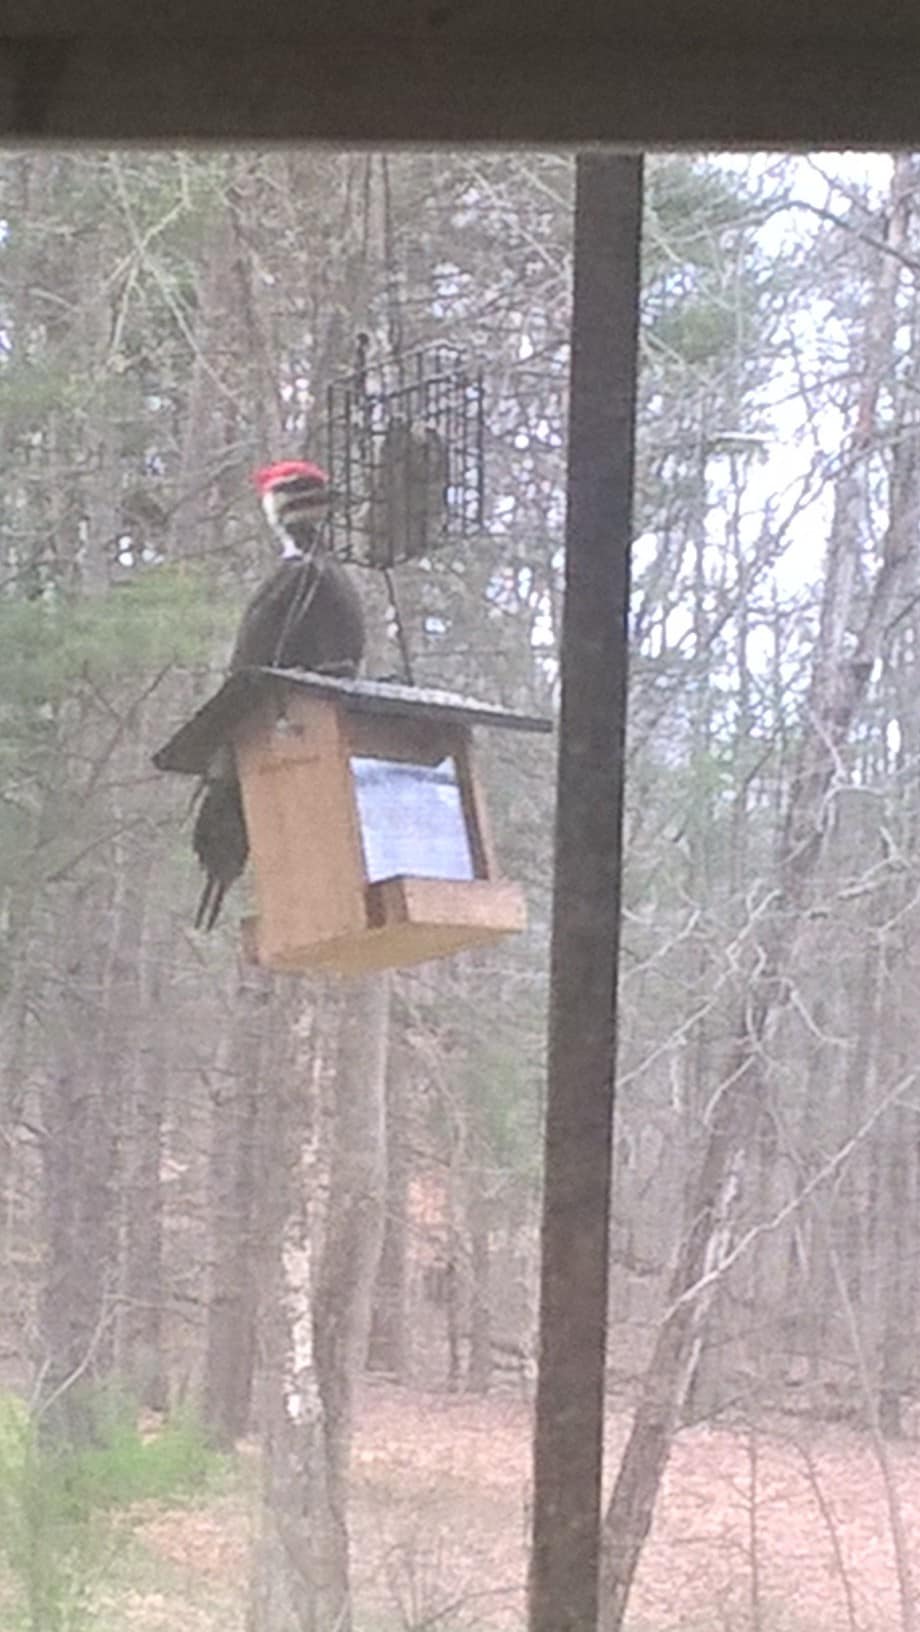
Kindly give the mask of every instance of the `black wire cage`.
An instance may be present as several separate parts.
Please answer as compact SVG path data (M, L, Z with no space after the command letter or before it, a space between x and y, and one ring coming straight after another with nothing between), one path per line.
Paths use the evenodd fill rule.
M325 457L333 492L329 544L341 559L384 569L431 554L445 544L480 533L484 524L484 421L482 376L467 369L461 349L442 344L394 354L371 364L366 336L358 336L356 371L332 383L327 391Z

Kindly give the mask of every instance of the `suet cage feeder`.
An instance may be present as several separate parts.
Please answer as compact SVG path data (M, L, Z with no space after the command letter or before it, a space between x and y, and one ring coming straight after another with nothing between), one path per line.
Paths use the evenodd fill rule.
M386 568L428 556L449 543L472 539L484 529L484 391L481 371L469 367L461 349L442 343L371 360L360 335L354 372L333 382L327 390L322 459L330 474L333 503L329 524L329 545L340 559L366 566Z
M231 746L241 784L258 913L242 923L244 948L248 958L272 970L326 969L348 974L409 965L489 944L526 927L526 907L520 886L499 876L482 789L473 762L473 726L488 726L521 731L550 731L550 723L449 694L380 682L338 679L299 671L252 669L232 675L217 694L154 757L160 769L205 776L222 747Z

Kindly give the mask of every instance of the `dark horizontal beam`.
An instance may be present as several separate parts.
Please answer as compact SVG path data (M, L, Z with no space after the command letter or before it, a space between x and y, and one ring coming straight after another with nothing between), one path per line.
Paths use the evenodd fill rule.
M920 50L913 40L797 42L777 31L719 47L682 38L659 45L628 39L580 39L560 24L558 35L513 39L485 27L441 43L415 31L379 39L357 25L351 30L272 38L217 33L211 38L133 34L0 38L0 136L12 140L154 143L317 140L338 143L518 142L559 146L602 141L627 147L920 146Z

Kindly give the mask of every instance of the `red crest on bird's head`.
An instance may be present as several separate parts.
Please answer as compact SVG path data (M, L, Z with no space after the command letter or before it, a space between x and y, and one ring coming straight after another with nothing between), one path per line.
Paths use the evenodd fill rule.
M327 473L310 461L298 460L288 460L272 463L261 467L253 473L252 480L259 494L263 496L277 484L297 480L306 480L327 486L329 479Z

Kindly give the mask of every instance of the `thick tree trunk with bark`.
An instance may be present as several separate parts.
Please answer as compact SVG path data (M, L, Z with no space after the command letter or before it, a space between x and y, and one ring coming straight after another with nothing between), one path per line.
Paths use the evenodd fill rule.
M387 1373L399 1381L405 1381L409 1366L407 1322L408 1217L410 1162L406 1121L406 1091L401 1054L392 1055L387 1077L386 1104L386 1214L375 1288L368 1348L368 1368Z
M211 1146L209 1156L210 1281L207 1316L203 1415L215 1443L229 1449L249 1426L255 1360L259 1247L255 1232L260 1208L257 1148L271 1104L260 1105L268 1093L268 1074L261 1069L273 1039L267 1035L274 1011L271 977L251 967L239 965L227 994L231 1013L226 1048L219 1049L213 1074ZM266 1188L274 1183L274 1176L267 1172L262 1176Z
M489 1390L492 1374L491 1263L491 1211L484 1180L474 1158L468 1173L467 1202L471 1278L470 1293L470 1341L467 1386L472 1392L485 1393Z
M268 1101L264 1155L267 1184L263 1220L264 1317L260 1326L264 1350L263 1397L261 1405L263 1498L255 1543L246 1632L331 1632L349 1625L347 1560L343 1554L339 1515L333 1505L329 1451L314 1343L315 1293L313 1261L321 1174L319 1083L324 1042L322 1009L308 1027L314 1060L299 1073L274 1072L262 1085ZM276 1002L265 1018L282 1024L285 1006Z
M121 1167L123 1217L121 1295L117 1365L120 1376L138 1403L159 1412L167 1406L168 1390L163 1351L163 1200L161 1178L164 1115L172 1038L163 1047L151 1022L159 997L158 978L150 945L150 879L152 854L146 846L132 870L132 912L138 927L131 981L134 1003L125 1000L130 1039L123 1082L124 1114Z
M381 1249L386 1188L385 1097L391 987L389 973L351 982L342 1005L334 1096L332 1143L324 1245L315 1306L315 1350L328 1457L328 1496L338 1529L346 1579L348 1575L348 1539L347 1506L355 1387L366 1363L373 1286ZM351 1620L344 1611L340 1626L346 1632Z
M456 1147L451 1152L448 1182L443 1295L447 1352L447 1387L450 1392L460 1391L463 1370L462 1346L464 1295L468 1278L464 1273L464 1246L460 1224L460 1206L458 1192L458 1157Z
M263 1341L265 1345L263 1423L264 1500L251 1590L248 1632L347 1632L351 1624L347 1507L347 1490L355 1383L366 1357L372 1284L380 1248L384 1194L384 1100L390 983L385 975L353 984L342 1002L321 1002L309 1026L302 1026L301 1071L289 1074L275 1072L264 1146L266 1197L262 1228L265 1252ZM325 1153L321 1087L330 1054L332 1024L337 1021L338 1043L332 1086L334 1097L330 1153ZM316 1243L325 1239L319 1263Z
M90 1395L109 1370L115 1322L118 1264L115 1186L119 1112L119 1084L109 1028L99 1019L113 1016L112 985L120 916L110 880L100 865L91 884L85 880L72 896L71 932L59 971L57 1059L45 1082L42 1097L42 1143L47 1254L47 1270L41 1305L38 1391L48 1430L74 1444L86 1444L94 1438L94 1420Z
M124 1268L123 1361L118 1368L138 1403L156 1411L164 1411L168 1403L168 1387L163 1350L163 1206L161 1184L165 1079L162 1069L153 1061L151 1049L137 1062L127 1129L131 1150L123 1167L127 1203L124 1237Z

